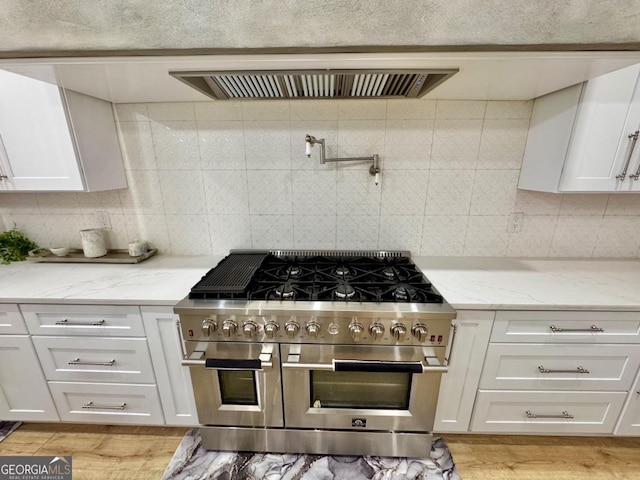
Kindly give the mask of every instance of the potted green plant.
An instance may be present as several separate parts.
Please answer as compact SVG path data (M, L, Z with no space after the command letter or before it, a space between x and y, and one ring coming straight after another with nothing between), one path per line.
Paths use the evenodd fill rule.
M21 261L26 259L29 251L38 248L37 244L31 240L14 226L13 229L0 233L0 260L2 264L8 264L14 261Z

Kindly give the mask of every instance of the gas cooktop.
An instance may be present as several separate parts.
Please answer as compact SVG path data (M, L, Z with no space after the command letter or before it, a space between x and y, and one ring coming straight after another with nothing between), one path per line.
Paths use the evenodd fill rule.
M233 250L219 264L208 272L191 290L189 299L242 300L272 300L285 302L306 301L401 303L443 303L443 299L412 261L408 252L313 251L281 251Z

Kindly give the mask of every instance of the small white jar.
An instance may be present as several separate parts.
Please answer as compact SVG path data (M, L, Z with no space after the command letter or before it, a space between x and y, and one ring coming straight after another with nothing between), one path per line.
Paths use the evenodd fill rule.
M101 229L86 229L80 231L84 256L90 258L102 257L107 254L107 251L104 238Z
M145 242L140 241L136 239L133 242L129 243L128 251L130 256L134 257L138 257L143 255L147 253L147 247Z

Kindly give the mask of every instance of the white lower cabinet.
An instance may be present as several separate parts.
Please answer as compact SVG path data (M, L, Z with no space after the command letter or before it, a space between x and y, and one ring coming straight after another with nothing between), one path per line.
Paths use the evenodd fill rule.
M640 364L640 345L555 344L492 344L487 353L480 383L480 389L506 390L511 389L538 390L582 390L625 391L633 380Z
M127 338L63 337L34 336L33 341L47 380L143 383L155 383L154 373L147 345L146 338Z
M640 436L640 371L630 391L615 431L615 435L634 436Z
M640 381L637 376L640 366L640 312L572 311L501 311L496 314L479 385L471 426L472 432L551 434L614 434L625 435L640 434L640 393L633 395L630 391L635 378L635 389L640 391Z
M439 395L434 427L434 432L464 432L468 430L483 363L489 340L494 315L494 311L461 311L453 322L457 327L451 354L451 360L448 373L443 374Z
M181 366L181 362L183 355L183 346L178 318L170 307L162 307L142 306L141 310L157 381L166 423L170 425L199 425L189 368Z
M36 353L28 335L0 335L0 420L46 421L58 421L59 419Z
M470 431L488 433L529 433L562 434L580 433L589 434L611 434L627 396L625 392L598 392L504 391L491 391L479 390Z
M0 335L9 334L27 334L28 332L20 311L17 305L5 304L0 304Z
M36 304L32 305L21 305L20 308L30 333L34 335L58 335L62 336L83 335L97 337L109 336L120 337L144 337L145 333L142 322L139 307L135 306L91 305L63 305Z
M49 386L62 421L89 423L138 424L159 425L164 423L160 399L155 385L125 384L111 384L76 382L49 382Z
M158 425L165 424L164 417L156 383L156 369L162 377L162 365L154 365L150 353L139 306L97 305L36 304L19 306L23 314L39 359L38 370L41 365L61 421Z

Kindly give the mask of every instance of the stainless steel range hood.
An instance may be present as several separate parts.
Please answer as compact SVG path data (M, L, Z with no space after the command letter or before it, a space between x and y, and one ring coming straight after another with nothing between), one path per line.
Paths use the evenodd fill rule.
M0 68L52 83L68 89L116 103L208 101L212 98L301 98L379 98L366 95L372 92L386 98L404 98L424 95L423 99L474 100L528 100L587 80L594 77L640 62L640 51L562 52L521 51L501 52L457 52L418 52L282 54L87 57L0 59ZM381 91L382 80L378 75L408 73L427 76L419 89L410 79L406 84L417 87L402 94L402 89L386 90L390 76ZM224 89L220 75L226 75L226 81L241 81ZM334 80L332 97L331 74L344 76L340 81ZM295 78L289 82L290 94L287 88L287 72ZM248 92L241 82L243 78L250 83ZM302 76L307 75L306 94ZM329 91L325 88L328 74ZM319 85L316 92L314 78ZM321 78L323 87L321 96L320 84ZM253 92L258 85L262 90ZM241 76L230 78L239 72ZM282 83L278 75L284 75ZM361 82L360 92L357 86Z
M458 69L404 70L336 70L326 69L324 70L257 71L169 72L173 76L199 91L217 100L242 99L334 99L357 98L420 98L458 72Z

